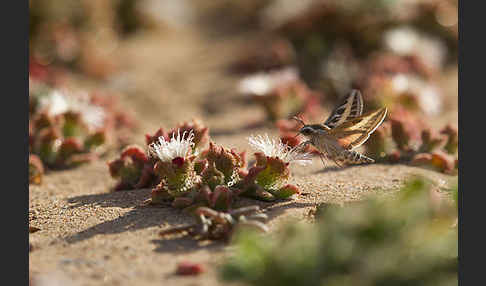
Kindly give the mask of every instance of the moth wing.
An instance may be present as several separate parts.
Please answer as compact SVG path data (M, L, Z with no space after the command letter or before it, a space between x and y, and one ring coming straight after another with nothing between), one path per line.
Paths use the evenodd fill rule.
M360 90L352 90L348 96L346 96L334 110L324 124L331 129L336 127L350 119L356 118L362 115L363 109L363 100Z
M378 110L371 112L359 117L348 120L337 127L329 131L329 134L333 136L339 143L343 147L350 150L358 147L362 145L383 121L386 116L387 112L387 108L382 108Z

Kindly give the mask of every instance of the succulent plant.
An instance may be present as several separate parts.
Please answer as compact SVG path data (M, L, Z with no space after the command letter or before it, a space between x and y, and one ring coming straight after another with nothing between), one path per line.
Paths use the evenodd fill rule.
M297 163L303 165L310 163L311 157L310 153L302 152L299 147L293 147L283 144L281 140L270 139L266 133L265 136L250 136L249 141L250 145L255 149L261 151L254 154L256 159L255 165L250 168L246 176L236 187L242 190L242 195L248 196L262 200L271 201L278 199L285 199L299 193L299 189L295 186L287 183L290 177L290 171L289 167L290 163Z
M169 194L175 197L183 195L191 190L198 181L194 167L194 160L197 156L193 153L194 143L193 141L194 137L194 132L184 132L181 134L179 130L176 137L174 133L169 141L167 141L162 136L158 138L158 142L154 142L149 145L149 155L157 160L154 166L154 172L163 180Z
M422 120L417 115L403 108L398 108L390 116L388 121L384 122L369 138L365 145L366 149L366 154L375 158L380 162L389 163L408 163L412 165L424 167L440 172L453 175L457 174L457 158L454 150L457 150L457 130L450 125L447 126L439 132L431 128Z
M396 196L396 200L373 198L343 207L331 205L321 209L319 219L313 224L298 222L291 222L270 238L246 231L235 237L235 253L225 261L219 271L224 281L240 281L249 285L457 285L457 265L458 261L457 228L450 228L457 215L457 208L440 199L430 184L420 179L411 180Z
M156 179L156 175L154 172L153 165L146 155L144 150L138 146L134 145L126 147L121 153L119 158L113 160L108 163L109 170L112 177L118 179L118 183L114 189L117 190L124 190L142 188L150 186Z
M251 96L252 99L263 107L266 112L268 120L273 121L290 117L300 113L307 113L311 115L316 115L319 111L319 101L321 97L320 93L310 90L304 82L300 81L295 70L291 68L287 68L279 71L273 71L269 73L260 73L245 77L239 82L239 92Z
M180 123L175 127L166 132L165 132L163 128L159 128L153 135L147 134L145 136L147 146L148 145L155 141L161 136L167 141L174 136L176 136L178 132L182 132L184 140L192 130L194 138L192 140L194 144L193 148L199 148L203 147L205 143L209 140L209 128L205 126L200 120L194 119L192 121Z
M103 155L111 148L119 147L120 135L124 132L128 132L134 125L134 121L129 119L129 116L121 116L127 113L120 111L116 105L116 101L112 100L107 101L108 95L102 96L94 92L90 93L83 91L68 90L54 87L30 78L29 100L30 104L29 115L29 151L32 155L36 155L42 161L44 166L49 169L58 169L74 167L80 164L92 161Z

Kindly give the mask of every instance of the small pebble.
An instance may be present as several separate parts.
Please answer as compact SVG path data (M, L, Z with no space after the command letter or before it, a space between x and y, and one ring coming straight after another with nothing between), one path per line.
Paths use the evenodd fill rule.
M183 262L178 264L176 272L177 275L198 275L203 272L204 272L204 270L201 264L189 262Z

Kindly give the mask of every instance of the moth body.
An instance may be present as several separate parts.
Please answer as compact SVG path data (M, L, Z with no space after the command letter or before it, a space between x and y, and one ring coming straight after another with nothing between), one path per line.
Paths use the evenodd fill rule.
M387 112L387 108L382 108L378 110L362 115L363 107L363 103L361 93L354 89L334 110L324 124L305 124L301 119L295 118L304 125L298 132L309 139L301 144L305 145L310 144L317 148L321 153L321 159L325 158L333 160L339 167L342 164L350 164L373 163L373 159L363 155L353 150L363 144L383 121Z

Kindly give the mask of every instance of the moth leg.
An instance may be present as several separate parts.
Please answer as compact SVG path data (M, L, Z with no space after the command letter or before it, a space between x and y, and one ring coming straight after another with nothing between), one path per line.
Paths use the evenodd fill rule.
M307 145L312 145L311 141L310 140L306 140L308 141L305 141L299 144L298 147L301 149L305 148Z
M331 148L333 152L331 156L329 156L333 161L339 168L343 168L344 167L340 164L338 162L335 158L336 158L338 153L340 153L334 148L336 147L330 146L328 147ZM326 148L327 150L327 145Z
M330 158L338 167L342 168L343 166L338 163L334 158L336 157L337 153L336 149L333 146L325 144L324 147L328 156L327 154L326 158ZM322 156L321 159L322 160L323 160Z
M336 165L340 168L344 168L343 167L342 165L338 163L339 162L334 159L332 159Z
M328 166L327 165L327 164L324 158L327 157L322 153L320 153L319 156L324 167Z

